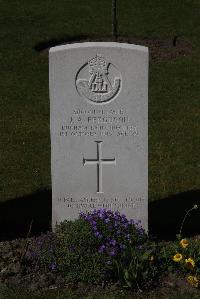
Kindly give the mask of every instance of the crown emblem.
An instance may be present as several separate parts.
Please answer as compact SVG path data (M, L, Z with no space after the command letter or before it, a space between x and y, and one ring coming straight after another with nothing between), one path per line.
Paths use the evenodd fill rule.
M77 75L76 85L78 93L82 96L93 102L99 103L103 103L111 101L118 94L120 90L121 84L121 79L122 78L118 77L114 79L114 84L112 85L109 78L109 73L110 75L109 69L111 64L107 62L101 54L97 54L95 57L88 61L89 62L85 65L85 69L87 67L90 76L88 80L84 79L78 79L80 71L84 68L82 67Z
M104 59L101 54L97 54L95 58L91 59L88 63L89 67L89 72L91 73L100 71L98 72L105 72L107 73L108 64Z

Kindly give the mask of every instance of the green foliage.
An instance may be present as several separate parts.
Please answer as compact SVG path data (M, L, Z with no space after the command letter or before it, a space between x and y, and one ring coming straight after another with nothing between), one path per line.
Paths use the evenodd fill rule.
M44 234L39 237L35 238L29 246L25 258L29 263L31 262L35 268L35 265L46 271L56 272L62 275L67 282L75 282L79 281L93 283L97 283L100 281L105 280L104 260L103 256L98 253L98 239L93 234L89 224L85 221L81 219L73 221L65 221L56 227L56 233L52 233Z
M200 277L200 239L194 239L189 240L180 238L175 242L166 242L156 243L151 240L137 222L131 220L127 220L126 216L119 213L103 209L99 209L89 213L81 213L80 218L74 221L65 221L56 226L56 233L48 233L34 239L28 248L24 260L32 263L34 267L37 266L44 270L59 274L68 282L76 283L79 282L98 284L112 282L118 283L125 288L141 290L150 288L158 284L164 275L170 274L184 276L187 282L195 288L199 287Z
M56 253L57 266L60 273L65 277L67 281L80 281L94 283L98 283L98 282L106 279L104 267L105 265L103 256L98 253L98 249L99 243L98 239L93 235L90 225L82 219L78 219L73 222L69 221L65 221L58 225L56 229L56 233L58 238L60 242L60 246L57 248Z
M140 222L131 220L127 220L126 216L117 212L113 212L109 210L99 209L87 214L81 213L81 217L90 224L94 234L99 241L100 247L99 245L98 250L105 258L106 269L110 269L113 279L119 281L121 285L131 288L136 288L140 286L143 288L145 284L151 285L155 276L154 272L155 268L151 260L152 256L151 255L154 250L153 248L149 249L152 244L147 244L148 237L140 225Z
M80 218L74 221L65 221L56 226L56 233L49 233L36 238L29 246L25 259L47 271L57 272L63 276L67 282L77 282L79 281L96 284L101 282L121 280L119 268L123 271L131 261L138 248L146 244L147 236L142 228L131 220L127 220L126 217L118 212L114 212L102 209L86 214L82 213ZM147 254L143 249L143 256L138 257L138 263L146 259ZM143 269L144 267L140 265L136 267L141 272L139 268ZM137 277L142 274L137 273ZM147 274L143 273L143 278ZM133 267L131 272L135 271Z
M40 264L44 269L48 270L52 268L54 263L55 263L55 251L57 247L58 245L59 247L59 242L56 235L54 233L48 232L47 234L43 234L39 237L35 237L29 245L25 255L24 260L34 264L35 265Z
M135 247L130 244L128 248L124 251L123 255L120 260L115 263L119 279L121 285L128 288L142 290L140 289L150 288L158 282L161 275L161 268L159 264L158 254L156 245L152 242L149 241L142 245L144 246L139 246Z
M119 278L116 272L115 263L124 257L124 253L130 242L135 246L143 244L147 237L142 228L138 226L132 221L128 221L124 215L120 215L119 212L112 212L109 210L99 209L87 214L81 213L81 218L73 222L65 221L56 227L56 234L60 242L60 246L56 251L56 261L59 272L69 281L81 281L97 283L101 281L115 280Z

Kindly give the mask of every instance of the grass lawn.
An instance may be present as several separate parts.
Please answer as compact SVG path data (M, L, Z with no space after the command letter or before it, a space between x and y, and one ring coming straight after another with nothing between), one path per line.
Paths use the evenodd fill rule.
M49 100L48 91L48 55L41 54L34 50L34 46L39 42L69 36L83 35L90 36L96 35L100 36L109 35L111 30L110 19L111 0L96 1L92 0L64 0L50 1L32 0L26 1L18 0L6 1L0 0L0 40L0 100L1 122L0 132L1 138L0 201L4 201L31 193L39 189L51 189L50 164ZM150 61L149 94L149 194L150 200L162 198L172 194L198 189L200 181L199 143L200 81L200 61L199 57L200 49L200 2L196 0L156 0L152 1L142 0L118 0L119 35L124 35L173 39L175 35L185 38L192 46L192 54L187 56L180 56L175 60Z

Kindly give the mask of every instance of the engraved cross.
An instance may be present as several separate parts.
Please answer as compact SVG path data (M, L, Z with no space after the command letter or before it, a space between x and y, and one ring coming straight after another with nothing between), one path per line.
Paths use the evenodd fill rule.
M97 158L95 159L87 159L83 158L83 165L96 165L97 167L97 193L103 193L102 182L102 169L103 165L116 165L116 160L115 158L107 159L102 158L102 145L103 141L95 141L97 145Z

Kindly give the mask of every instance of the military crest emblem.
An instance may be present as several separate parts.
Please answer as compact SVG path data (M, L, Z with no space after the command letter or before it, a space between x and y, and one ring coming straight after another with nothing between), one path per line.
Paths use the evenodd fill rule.
M76 76L76 87L79 94L81 96L92 102L100 104L107 103L115 99L119 93L121 89L122 84L122 80L120 72L117 69L112 63L107 62L101 54L98 54L81 67Z

